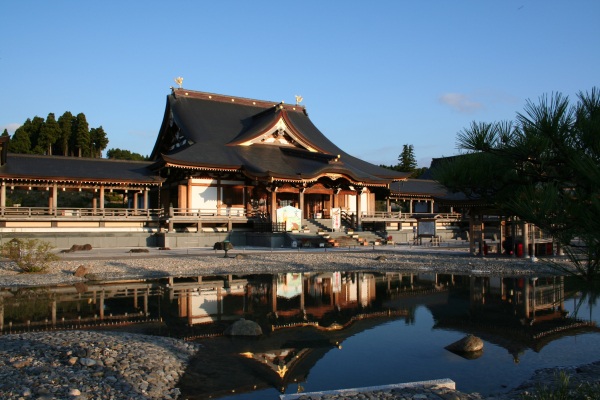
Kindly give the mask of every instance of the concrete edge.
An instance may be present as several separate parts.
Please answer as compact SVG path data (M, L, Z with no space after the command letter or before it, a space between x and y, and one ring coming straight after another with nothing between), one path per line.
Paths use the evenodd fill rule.
M410 388L416 388L428 386L432 386L445 388L453 390L456 390L456 385L454 381L445 377L444 379L430 380L386 385L347 389L312 392L307 392L296 394L286 394L280 395L280 400L288 400L297 399L303 396L320 396L333 394L334 395L354 395L360 393L370 392L382 390L386 390Z

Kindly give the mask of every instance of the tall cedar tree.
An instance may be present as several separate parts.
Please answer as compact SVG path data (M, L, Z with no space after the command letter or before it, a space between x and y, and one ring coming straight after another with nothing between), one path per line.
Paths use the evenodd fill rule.
M96 128L90 128L90 157L101 158L102 156L102 152L107 146L109 141L105 132L102 126Z
M43 154L52 155L52 149L55 143L59 137L61 132L61 129L53 113L49 113L46 119L45 123L43 123L40 129L40 134L38 138L37 144L33 150L34 153L39 154Z
M8 151L15 153L27 154L31 153L31 142L29 130L31 126L31 120L27 119L23 125L16 129L15 133L14 133L9 142Z
M404 144L402 152L398 159L400 168L399 170L403 172L412 172L417 168L417 164L414 153L414 149L413 145Z
M90 157L90 135L89 126L85 116L82 112L76 115L73 132L73 136L71 138L71 144L73 155L79 157Z
M56 142L55 154L67 156L69 153L69 149L70 139L72 135L74 123L74 118L71 112L67 111L59 117L58 122L60 129L60 134Z

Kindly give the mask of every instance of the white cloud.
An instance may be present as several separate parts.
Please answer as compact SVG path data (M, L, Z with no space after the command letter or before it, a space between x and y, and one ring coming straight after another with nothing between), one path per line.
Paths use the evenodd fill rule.
M456 111L462 113L472 113L478 110L483 108L483 104L472 99L468 95L459 93L444 93L439 97L439 101L443 104L448 105Z
M8 124L7 124L0 126L0 135L6 129L10 135L14 134L14 131L22 125L18 123L10 123Z

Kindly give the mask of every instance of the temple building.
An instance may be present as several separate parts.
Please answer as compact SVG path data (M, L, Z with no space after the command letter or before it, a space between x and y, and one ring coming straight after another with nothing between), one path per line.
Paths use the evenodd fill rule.
M174 88L167 97L164 117L149 162L54 156L11 154L7 152L8 138L0 139L0 231L13 234L68 230L92 234L97 231L122 230L129 232L228 232L234 229L274 231L287 231L305 228L308 220L324 221L327 228L340 229L344 220L360 231L363 217L390 208L390 184L405 180L408 174L383 168L349 155L332 142L312 123L304 106L251 99ZM30 204L18 203L10 199L14 190L32 194ZM87 203L78 207L64 201L73 192ZM109 205L108 197L114 200L117 195L118 201Z
M198 224L198 215L208 217L206 223L216 225L223 216L237 218L233 223L244 224L249 219L283 223L282 216L276 211L288 207L299 210L299 225L306 219L334 219L353 214L359 227L361 215L375 212L376 200L387 201L391 182L407 179L407 174L379 167L347 154L323 135L312 122L304 106L262 101L179 89L174 89L168 97L164 118L151 158L154 162L152 168L164 182L160 195L161 208L170 209L170 230L177 224Z

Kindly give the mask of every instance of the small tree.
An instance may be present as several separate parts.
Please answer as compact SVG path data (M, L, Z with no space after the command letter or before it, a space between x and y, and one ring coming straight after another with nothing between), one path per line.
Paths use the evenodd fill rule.
M405 144L401 153L398 159L400 168L399 170L405 172L411 172L415 170L417 166L417 164L414 153L414 146L412 145Z
M96 128L90 128L90 157L101 158L102 152L107 146L109 141L107 135L102 126Z
M1 254L13 262L25 273L41 273L47 270L50 262L55 261L59 259L57 255L51 252L53 247L47 242L34 239L19 239L15 238L3 244L0 248Z

